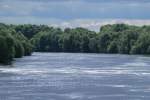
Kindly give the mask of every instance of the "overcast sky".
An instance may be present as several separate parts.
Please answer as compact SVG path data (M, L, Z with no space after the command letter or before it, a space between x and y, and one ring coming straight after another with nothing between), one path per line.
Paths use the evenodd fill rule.
M150 24L150 0L0 0L0 22L15 24L29 24L27 23L34 24L44 24L56 26L64 28L65 27L77 27L79 26L88 28L92 30L98 30L101 25L117 23L122 23L133 24L137 25Z

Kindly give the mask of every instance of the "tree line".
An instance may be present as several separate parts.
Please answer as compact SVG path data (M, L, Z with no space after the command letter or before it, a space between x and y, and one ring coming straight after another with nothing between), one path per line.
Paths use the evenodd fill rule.
M80 27L76 28L66 28L63 30L59 28L50 27L46 25L33 25L29 24L19 25L8 25L1 23L0 24L0 63L7 63L11 62L14 58L18 58L24 56L31 55L32 51L43 52L73 52L94 53L109 53L130 54L150 54L150 26L140 26L142 27L132 25L122 24L105 25L101 27L99 32L92 31L85 28Z
M77 52L96 53L110 53L129 54L150 54L150 26L142 26L140 27L131 25L121 24L115 24L111 25L105 25L101 27L99 32L95 32L81 27L72 29L71 28L67 28L63 30L62 30L59 28L55 28L51 27L47 30L41 31L33 36L30 41L34 45L34 49L35 51L44 52Z
M1 23L0 24L0 63L5 64L10 64L14 57L15 58L19 58L23 56L26 56L31 55L33 47L33 46L30 42L22 33L18 32L17 33L12 25L8 25Z

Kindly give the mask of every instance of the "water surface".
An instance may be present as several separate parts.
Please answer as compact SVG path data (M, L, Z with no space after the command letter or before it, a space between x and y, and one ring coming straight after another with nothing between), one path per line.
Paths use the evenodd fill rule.
M0 100L150 100L150 57L141 56L121 55L100 54L96 54L64 53L35 53L31 56L18 59L10 66L0 66Z

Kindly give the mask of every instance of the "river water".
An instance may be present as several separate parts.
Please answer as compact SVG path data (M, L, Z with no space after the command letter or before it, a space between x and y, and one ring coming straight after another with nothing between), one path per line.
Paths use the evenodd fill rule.
M12 65L8 66L0 66L0 100L150 100L150 57L135 55L124 55L102 54L92 54L70 53L33 53L33 55L31 56L18 59L15 60Z

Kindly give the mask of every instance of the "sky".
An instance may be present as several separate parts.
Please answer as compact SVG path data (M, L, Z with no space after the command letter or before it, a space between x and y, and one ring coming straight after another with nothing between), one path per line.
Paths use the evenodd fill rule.
M45 24L51 26L59 27L63 28L68 27L74 28L75 27L84 27L89 29L92 30L98 31L100 27L101 26L107 24L123 23L142 26L140 25L150 25L150 15L149 11L150 7L150 0L0 0L0 22L6 23L9 24Z

